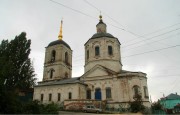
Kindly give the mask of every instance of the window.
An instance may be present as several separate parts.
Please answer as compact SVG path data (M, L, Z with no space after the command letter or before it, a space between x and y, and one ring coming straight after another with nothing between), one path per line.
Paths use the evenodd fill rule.
M112 46L108 46L108 53L109 55L113 55L113 51Z
M50 92L49 97L49 101L53 100L52 99L52 94Z
M65 63L68 64L68 54L69 53L65 52Z
M146 98L150 97L148 95L148 91L146 86L142 87L144 88L144 97Z
M50 71L50 78L52 79L53 78L53 74L54 70L52 68Z
M56 51L54 49L51 53L51 62L55 61L56 53Z
M100 54L99 46L96 46L95 49L95 56L99 56Z
M95 99L101 100L102 99L101 94L101 89L100 88L96 88L95 91Z
M62 100L61 99L61 95L62 94L58 93L58 101Z
M133 87L134 93L134 97L137 97L135 96L140 95L140 87L136 85Z
M89 59L89 50L87 50L87 59Z
M106 99L110 99L111 97L111 89L112 88L108 87L106 89Z
M41 101L43 101L44 94L41 94Z
M73 93L69 92L69 99L72 99L72 94Z
M89 99L91 99L91 91L92 90L88 89L86 94L86 98Z

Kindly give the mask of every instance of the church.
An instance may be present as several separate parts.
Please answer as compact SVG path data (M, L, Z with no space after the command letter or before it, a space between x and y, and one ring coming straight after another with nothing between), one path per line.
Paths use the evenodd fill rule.
M135 96L138 94L142 96L143 105L150 107L148 90L146 73L140 72L135 72L124 70L122 69L121 54L121 44L118 38L115 37L106 31L107 26L103 21L100 14L98 23L96 26L97 33L96 33L90 37L84 45L85 57L84 74L79 77L72 77L72 50L70 46L63 40L62 31L62 20L61 23L60 32L58 37L59 39L51 42L45 49L45 58L44 65L43 80L40 82L38 82L38 85L34 86L34 94L33 99L41 101L43 103L52 103L50 102L61 103L67 100L72 100L74 99L79 100L83 99L96 100L106 100L109 104L113 105L122 104L127 104L130 102L134 101Z

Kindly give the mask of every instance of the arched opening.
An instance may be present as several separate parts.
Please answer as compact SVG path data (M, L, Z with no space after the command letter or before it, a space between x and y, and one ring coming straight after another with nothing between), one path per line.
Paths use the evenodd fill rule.
M55 61L56 53L56 51L54 49L51 53L51 62Z
M68 52L65 52L65 63L68 64L69 64L68 61Z
M50 76L49 76L52 80L54 71L52 68L50 71Z
M112 46L108 46L108 53L109 55L113 55L113 51Z
M100 88L96 88L95 91L95 99L100 100L102 99L101 94L101 89Z
M141 95L140 88L140 87L136 85L134 86L133 87L133 94L134 92L133 98L136 98L140 96Z
M96 46L95 49L95 56L99 56L100 55L100 51L99 46Z

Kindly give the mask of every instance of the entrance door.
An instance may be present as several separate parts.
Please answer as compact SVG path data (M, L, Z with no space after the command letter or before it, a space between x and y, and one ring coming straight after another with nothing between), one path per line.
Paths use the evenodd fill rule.
M101 100L101 89L100 88L96 88L95 91L95 99L100 100Z

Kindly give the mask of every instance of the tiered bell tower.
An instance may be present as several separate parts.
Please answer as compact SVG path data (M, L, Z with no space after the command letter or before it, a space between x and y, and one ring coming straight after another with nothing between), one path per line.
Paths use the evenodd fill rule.
M46 48L45 57L44 70L43 77L43 81L57 80L71 78L72 74L72 51L70 47L66 42L61 39L63 38L62 31L62 27L63 21L61 21L60 32L58 38L59 39L50 43L49 44Z
M86 42L84 46L85 46L85 73L95 66L96 65L100 65L110 69L118 73L119 72L121 71L122 67L121 59L120 46L121 45L118 39L112 35L108 33L107 32L106 28L106 24L103 22L102 17L100 14L99 19L100 17L99 22L96 26L97 33L96 33Z

